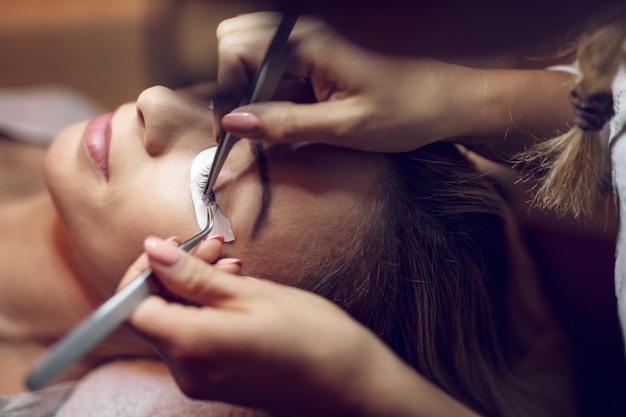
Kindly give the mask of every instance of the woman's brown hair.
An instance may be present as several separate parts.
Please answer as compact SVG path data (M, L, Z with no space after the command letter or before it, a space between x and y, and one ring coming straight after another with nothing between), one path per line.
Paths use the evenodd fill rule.
M506 297L509 256L502 199L495 186L466 159L452 143L436 143L411 152L385 155L378 170L378 194L371 196L371 206L346 243L354 255L331 261L303 279L299 286L320 294L334 301L375 332L407 362L424 376L477 411L490 415L528 415L529 410L523 403L525 394L513 375L511 365Z

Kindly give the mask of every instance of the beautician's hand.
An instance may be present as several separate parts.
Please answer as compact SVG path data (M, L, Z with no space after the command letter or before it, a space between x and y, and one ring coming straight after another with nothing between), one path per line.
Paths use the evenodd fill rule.
M132 315L130 322L135 329L153 342L164 358L181 389L192 398L222 401L294 416L403 415L473 415L410 369L370 332L329 301L306 291L262 280L234 275L226 271L229 261L211 265L220 256L222 241L214 239L203 242L194 254L184 253L169 242L149 237L144 246L146 252L128 272L126 281L148 263L164 286L174 295L188 300L200 307L169 303L160 297L152 296L141 304Z
M293 83L300 79L310 82L316 103L296 104L285 101L260 103L237 109L221 119L222 128L240 136L274 142L310 141L323 142L373 151L406 151L434 141L460 134L462 126L456 127L453 122L459 119L462 112L468 113L468 109L455 107L457 103L455 96L473 84L480 85L480 74L462 67L424 58L391 57L367 51L350 43L321 21L308 17L301 17L293 30L290 38L287 77ZM269 12L261 12L241 16L224 21L218 26L219 56L218 83L222 89L238 96L243 95L262 59L268 44L276 29L280 16ZM226 109L218 105L217 117L222 116ZM451 121L449 114L460 115Z
M223 129L239 136L271 142L321 142L371 151L397 152L411 150L438 140L463 137L466 145L477 147L488 146L497 152L519 151L530 142L567 127L571 117L567 85L570 75L551 71L529 70L486 70L451 64L423 57L385 55L366 50L347 41L322 21L301 16L290 37L287 73L284 89L297 87L299 79L308 81L314 97L309 104L298 104L288 101L272 101L245 106L223 116L233 103L218 104L215 114ZM224 21L218 26L219 56L218 83L222 89L240 97L245 93L279 22L280 15L262 12L244 15ZM407 39L406 42L427 42L423 39Z

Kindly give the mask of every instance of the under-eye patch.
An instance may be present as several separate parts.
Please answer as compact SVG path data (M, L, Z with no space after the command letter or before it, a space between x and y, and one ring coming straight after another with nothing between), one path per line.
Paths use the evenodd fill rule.
M194 159L191 165L190 172L190 189L198 226L203 230L206 225L208 220L207 209L203 196L204 188L204 183L206 183L208 172L215 157L217 147L215 146L200 152ZM218 207L215 213L214 225L211 235L222 235L227 243L235 240L235 238L230 223Z

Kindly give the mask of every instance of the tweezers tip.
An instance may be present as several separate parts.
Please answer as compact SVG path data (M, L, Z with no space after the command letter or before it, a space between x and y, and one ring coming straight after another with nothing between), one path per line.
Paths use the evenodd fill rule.
M212 205L216 205L216 201L215 196L213 191L209 191L211 192L205 192L203 195L203 201L206 206Z

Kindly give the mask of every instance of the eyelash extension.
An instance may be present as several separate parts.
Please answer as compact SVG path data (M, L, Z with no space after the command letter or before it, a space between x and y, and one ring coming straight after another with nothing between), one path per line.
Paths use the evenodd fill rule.
M198 181L198 185L201 193L203 193L203 199L204 204L208 206L213 203L217 204L215 196L212 189L208 194L204 194L204 191L206 187L208 180L210 170L210 166L206 165L201 168L200 174L202 178Z

